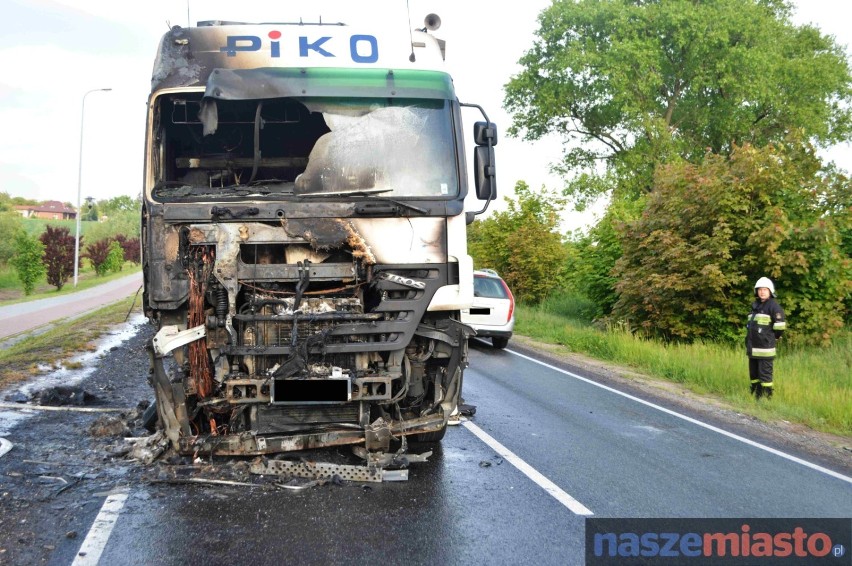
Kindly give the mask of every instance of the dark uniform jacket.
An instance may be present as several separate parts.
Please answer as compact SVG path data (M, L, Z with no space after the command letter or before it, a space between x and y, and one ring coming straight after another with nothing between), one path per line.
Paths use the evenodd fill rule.
M783 310L772 296L764 302L757 300L752 304L752 310L748 319L746 341L747 356L751 358L762 359L773 359L776 354L776 340L780 338L786 328L785 315Z

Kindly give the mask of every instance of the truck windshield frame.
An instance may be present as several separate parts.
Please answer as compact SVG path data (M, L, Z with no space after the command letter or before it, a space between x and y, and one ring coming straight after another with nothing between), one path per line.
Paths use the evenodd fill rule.
M152 200L163 202L192 202L225 199L287 199L307 196L340 199L376 194L393 199L455 200L460 196L459 162L451 83L447 75L441 72L332 69L264 69L215 70L204 93L197 91L163 93L155 99L151 134Z

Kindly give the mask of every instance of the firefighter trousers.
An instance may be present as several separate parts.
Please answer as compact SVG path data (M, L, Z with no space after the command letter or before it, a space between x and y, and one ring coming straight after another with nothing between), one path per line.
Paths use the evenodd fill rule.
M771 384L773 381L773 359L749 358L749 367L750 377L753 383L757 380L762 384Z
M763 397L771 399L773 395L773 359L761 359L749 358L749 367L751 382L750 390L757 400Z

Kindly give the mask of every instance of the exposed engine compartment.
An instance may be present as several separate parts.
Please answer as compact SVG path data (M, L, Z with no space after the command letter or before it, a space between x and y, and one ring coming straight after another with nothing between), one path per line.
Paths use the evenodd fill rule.
M438 440L459 398L469 329L458 322L457 311L425 312L433 294L453 277L446 264L380 264L352 223L338 219L330 233L340 237L335 247L327 236L315 234L325 245L304 238L306 223L219 223L182 225L170 231L178 240L176 258L161 270L173 283L186 282L186 301L176 309L150 310L161 326L160 341L167 341L173 333L195 331L197 338L152 356L160 417L173 444L184 452L255 454L363 441L369 448L386 450L392 436L418 434L421 439ZM175 358L168 375L163 360L168 352ZM156 284L145 290L155 295Z

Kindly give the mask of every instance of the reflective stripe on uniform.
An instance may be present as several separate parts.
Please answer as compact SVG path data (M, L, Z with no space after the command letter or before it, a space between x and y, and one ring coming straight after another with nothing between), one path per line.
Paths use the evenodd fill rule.
M773 382L765 382L760 384L762 385L760 386L770 388L774 386Z
M774 357L776 354L776 348L752 348L751 353L751 357Z
M786 322L784 321L776 321L773 326L774 331L775 330L785 330L786 328Z
M772 320L770 316L766 314L755 314L754 317L754 321L759 325L763 326L767 326L771 324Z
M760 383L760 380L758 379L752 379L751 382L753 384Z

